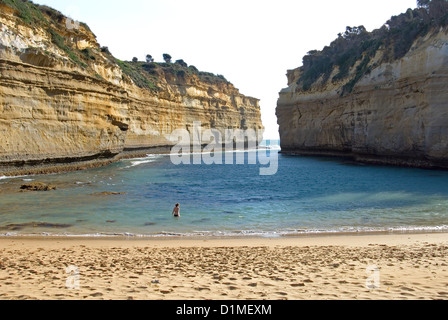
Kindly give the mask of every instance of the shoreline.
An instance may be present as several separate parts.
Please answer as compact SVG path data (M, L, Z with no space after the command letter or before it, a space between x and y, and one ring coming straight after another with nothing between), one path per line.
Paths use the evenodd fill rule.
M112 239L0 239L0 300L228 300L416 300L448 300L448 233L421 234L299 237L275 239L180 239L134 240Z
M199 246L205 243L209 246L239 247L256 246L266 244L277 246L312 246L313 244L317 246L364 246L368 243L371 244L386 243L390 245L403 244L408 244L409 240L413 242L420 241L445 242L448 246L448 232L407 232L399 233L377 232L370 233L338 233L312 234L276 237L241 236L221 237L156 237L130 237L122 236L100 237L66 236L41 236L37 235L23 236L0 236L0 249L3 247L5 242L24 242L35 243L36 246L52 242L68 244L82 243L95 244L95 243L104 245L108 243L115 244L119 243L145 246L152 245L159 246L165 243L168 247Z
M208 244L205 246L245 247L250 246L256 246L266 244L277 246L312 246L313 244L317 246L364 246L368 243L369 244L387 243L388 245L407 244L418 241L444 242L448 245L448 232L407 232L401 233L373 232L371 233L338 233L312 234L276 237L239 236L231 237L157 237L130 237L122 236L100 237L91 237L75 236L71 237L61 236L41 236L37 235L23 236L0 236L0 249L3 248L5 243L22 242L35 243L36 246L53 242L68 244L84 243L93 244L131 244L137 246L146 246L150 245L159 246L165 244L169 247L198 246L202 244Z
M151 242L164 241L187 241L191 242L198 241L222 241L271 240L279 240L316 238L366 237L393 236L420 235L448 234L448 230L436 228L438 229L398 230L390 231L382 230L364 231L342 232L337 231L333 232L328 231L318 232L312 232L277 234L273 232L268 232L265 234L242 234L220 235L188 234L178 234L174 233L169 235L156 234L152 235L138 234L51 234L44 233L17 234L12 233L0 234L0 240L43 240L47 241L56 240L79 241L83 240L90 241L138 241L142 242L146 241Z
M258 238L262 239L267 238L300 238L304 237L351 236L376 235L384 235L429 234L448 233L448 228L438 226L436 227L425 227L413 229L396 229L390 228L386 230L328 231L312 230L300 232L298 231L279 234L274 231L267 231L263 234L259 233L241 233L237 232L230 234L216 235L218 234L184 234L180 233L158 234L146 234L116 233L74 234L54 234L44 233L14 234L0 234L0 239L5 238L53 238L57 239L64 238L94 239L103 238L138 239L146 240L145 239L184 239L198 240L206 238L209 239L239 239Z

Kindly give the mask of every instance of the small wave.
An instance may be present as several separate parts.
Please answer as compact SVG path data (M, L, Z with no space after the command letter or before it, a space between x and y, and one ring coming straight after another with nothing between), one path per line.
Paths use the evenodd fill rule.
M21 175L23 176L0 176L0 180L14 179L28 177L25 175Z
M82 182L84 181L76 181L75 184L78 185L89 185L93 183L92 181Z
M387 233L392 234L431 233L448 232L448 225L440 226L419 226L397 227L380 227L376 228L354 227L347 227L331 229L308 229L304 228L300 229L276 230L264 230L216 231L198 230L190 232L173 232L163 231L151 234L145 234L128 232L118 233L92 233L80 234L58 233L49 233L45 232L37 234L36 233L24 234L13 232L8 232L0 235L0 237L6 237L10 238L19 237L42 237L46 238L50 237L65 238L135 238L149 239L184 238L270 238L275 238L301 236L320 235L357 234Z
M127 160L123 160L124 162L128 162L132 163L130 165L125 167L125 169L130 168L132 168L140 165L154 162L163 155L148 154L147 157L143 158L136 158Z
M154 162L154 160L143 160L141 161L134 161L130 163L132 164L128 167L133 167L148 163Z

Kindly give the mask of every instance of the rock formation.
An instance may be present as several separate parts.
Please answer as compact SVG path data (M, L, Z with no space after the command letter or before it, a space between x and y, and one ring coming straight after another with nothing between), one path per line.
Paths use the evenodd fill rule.
M74 22L53 9L28 2L0 0L0 173L7 174L16 171L30 172L42 165L68 170L67 164L76 163L82 167L110 161L124 152L147 151L151 148L167 149L177 143L166 136L176 129L190 129L195 121L200 121L203 127L220 129L237 128L263 131L259 104L259 100L242 95L234 86L222 77L200 72L196 68L183 65L134 62L123 62L113 57L106 47L101 47L87 25Z
M39 182L35 182L31 183L23 184L20 188L21 190L28 191L47 191L56 190L56 187L54 186Z
M439 25L423 31L411 42L412 46L399 58L392 58L391 47L398 51L397 39L382 43L369 53L363 52L358 61L350 68L347 76L341 80L336 76L344 65L332 67L325 76L322 72L308 88L304 83L304 67L288 71L288 88L281 91L277 109L278 122L280 126L282 151L289 154L348 156L360 161L384 164L389 164L433 168L448 168L448 27ZM408 20L413 24L416 14L426 14L423 8L397 18ZM381 32L391 34L390 25L386 25ZM316 56L322 53L312 52Z

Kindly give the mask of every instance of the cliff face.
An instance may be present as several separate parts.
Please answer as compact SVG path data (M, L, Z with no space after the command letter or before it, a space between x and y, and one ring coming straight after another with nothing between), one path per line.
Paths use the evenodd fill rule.
M317 82L308 90L304 89L299 80L303 75L303 68L288 71L289 87L281 91L277 109L278 122L280 126L282 150L287 153L322 155L347 155L361 161L424 167L439 167L448 168L448 27L432 31L416 40L409 51L402 58L388 62L384 61L385 47L380 48L369 62L369 71L360 78L349 94L343 94L341 88L344 83L340 81ZM350 71L352 78L360 64L359 60ZM333 70L333 77L339 70Z
M49 163L63 163L111 158L125 151L174 146L175 142L166 138L174 129L187 129L193 126L193 121L201 121L204 128L236 128L262 130L259 100L242 95L232 84L216 77L211 79L194 72L173 72L169 66L162 67L157 64L151 64L151 72L141 76L150 87L138 86L110 54L107 49L101 48L93 34L85 24L76 25L56 11L31 4L35 17L24 21L28 13L9 6L2 0L0 4L0 173L11 167Z
M129 106L129 130L125 145L126 150L146 148L150 146L171 146L178 141L169 141L169 136L175 129L185 129L192 132L194 122L201 122L202 128L207 129L213 128L219 130L224 137L225 129L253 129L261 133L264 129L261 123L261 114L259 104L259 100L241 95L235 87L226 81L208 83L200 80L198 76L186 75L175 75L168 73L163 76L163 81L157 85L163 89L156 94L134 87L129 92L130 101Z

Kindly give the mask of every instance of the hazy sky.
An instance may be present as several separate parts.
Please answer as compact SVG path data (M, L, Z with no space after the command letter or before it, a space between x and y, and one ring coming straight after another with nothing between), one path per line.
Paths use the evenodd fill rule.
M301 66L303 57L307 52L315 49L320 50L337 38L337 34L345 31L346 26L358 26L363 25L370 31L380 27L392 16L416 7L416 0L271 0L90 0L33 0L36 3L49 5L76 20L87 23L95 34L101 46L107 46L115 57L124 60L130 60L134 57L144 60L146 54L151 54L157 62L161 62L163 53L169 53L175 60L182 59L201 70L223 75L238 88L242 94L261 99L262 120L266 128L265 138L278 138L278 129L275 111L279 91L287 86L286 71Z

